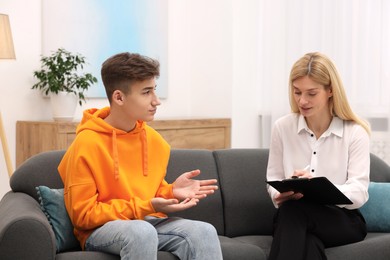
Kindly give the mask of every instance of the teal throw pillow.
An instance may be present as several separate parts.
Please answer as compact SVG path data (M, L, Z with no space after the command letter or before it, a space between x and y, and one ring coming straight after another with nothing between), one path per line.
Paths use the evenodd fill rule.
M62 252L67 251L73 249L79 248L79 242L74 235L73 230L73 226L70 219L65 207L64 198L64 194L63 189L51 189L45 186L38 186L36 188L42 211L46 214L47 218L51 225L55 235L56 241L56 248L57 252Z
M370 182L368 191L369 195L369 199L360 209L360 210L366 221L367 229L370 232L390 232L390 203L389 205L390 197L390 183L384 183Z

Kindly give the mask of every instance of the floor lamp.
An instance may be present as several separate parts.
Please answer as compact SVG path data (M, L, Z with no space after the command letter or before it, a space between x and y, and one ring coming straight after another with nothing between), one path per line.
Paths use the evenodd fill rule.
M0 14L0 59L15 59L15 54L14 50L11 30L8 15ZM0 110L0 136L4 155L9 177L11 177L13 171L12 162L10 156L9 150L1 114Z

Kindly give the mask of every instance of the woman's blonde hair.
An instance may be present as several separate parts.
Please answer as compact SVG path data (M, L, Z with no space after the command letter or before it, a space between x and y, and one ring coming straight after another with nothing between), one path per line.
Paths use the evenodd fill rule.
M307 53L294 64L291 70L289 81L289 93L291 110L295 113L299 113L299 109L294 99L293 82L302 77L307 76L312 80L322 85L326 88L331 88L333 96L329 98L329 107L331 116L336 116L343 120L353 121L360 125L370 134L371 131L368 123L356 115L352 110L350 106L340 77L335 66L327 56L318 52L314 52L312 53Z

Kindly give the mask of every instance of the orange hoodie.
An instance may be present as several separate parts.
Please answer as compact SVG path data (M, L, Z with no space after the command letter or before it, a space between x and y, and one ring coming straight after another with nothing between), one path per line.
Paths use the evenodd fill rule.
M87 238L94 230L109 221L121 219L122 220L143 219L148 215L163 217L167 215L155 211L150 200L155 197L174 198L171 185L164 180L170 153L170 148L166 141L153 129L140 120L133 131L127 132L114 128L103 120L109 113L109 107L100 110L92 109L84 111L83 119L77 129L77 135L74 141L65 154L58 168L59 172L64 184L64 194L65 204L70 218L75 228L74 232L83 249Z

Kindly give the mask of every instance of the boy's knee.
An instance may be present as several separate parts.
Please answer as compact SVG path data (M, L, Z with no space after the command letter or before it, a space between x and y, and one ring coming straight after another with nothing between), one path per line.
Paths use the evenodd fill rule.
M208 222L195 221L192 226L193 232L195 234L196 234L201 237L205 236L209 237L214 235L217 236L217 232L215 228L212 224L206 223Z
M192 234L190 239L191 241L191 246L194 259L222 259L222 255L220 243L217 232L214 226L208 223L204 222L195 222L193 226L194 233Z
M158 235L156 229L149 223L145 221L139 220L128 220L124 221L120 221L116 227L119 231L118 235L121 235L115 239L120 241L120 251L121 259L154 259L157 254L158 242Z
M146 243L158 243L158 235L156 230L154 226L149 223L145 221L139 220L128 220L130 221L125 221L122 228L122 233L129 242L134 241L142 242L143 241Z

